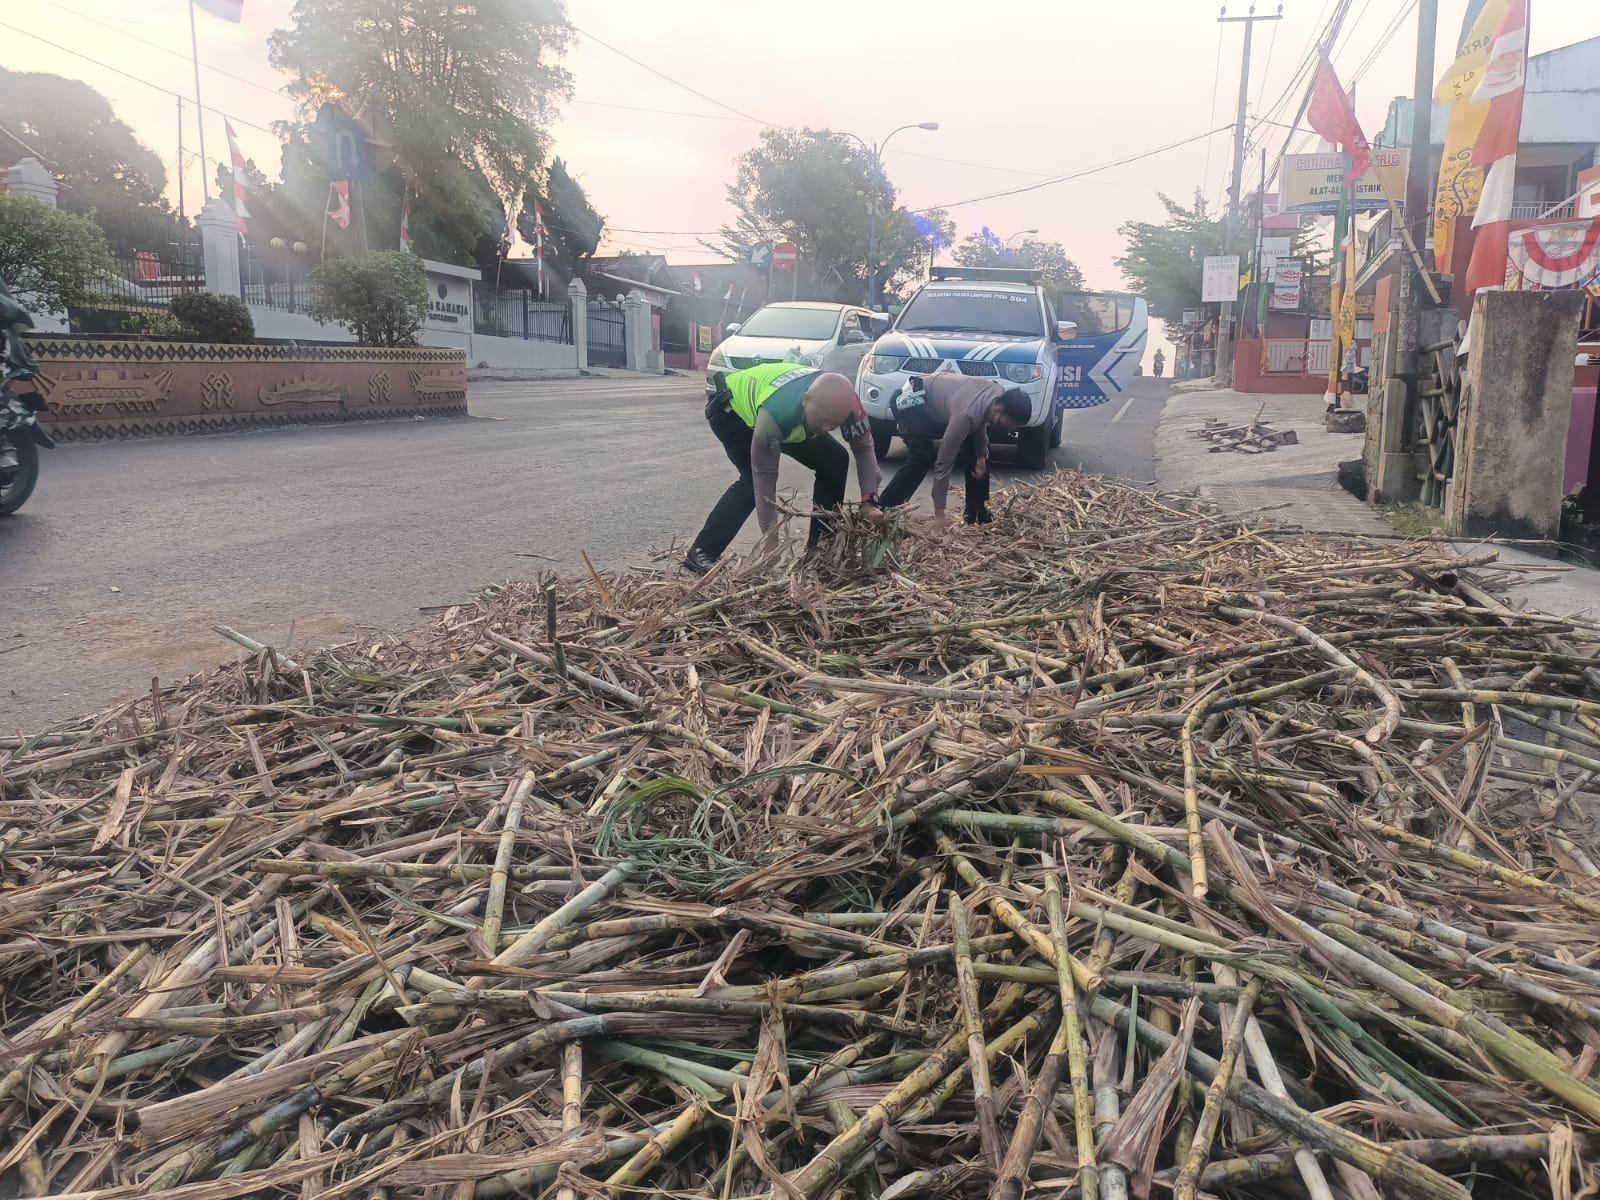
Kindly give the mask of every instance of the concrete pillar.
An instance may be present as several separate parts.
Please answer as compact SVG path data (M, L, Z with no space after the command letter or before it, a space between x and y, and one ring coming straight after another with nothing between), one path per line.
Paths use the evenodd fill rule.
M52 208L57 207L58 185L51 173L36 159L30 157L19 160L5 171L5 191L9 194L37 200Z
M242 296L237 215L232 208L220 198L213 198L205 204L196 220L201 236L207 290L220 295Z
M572 335L576 352L576 365L580 370L588 368L587 313L587 288L581 279L573 279L567 288L572 311L571 320Z
M627 370L642 371L648 369L648 359L651 347L650 307L640 291L634 289L629 292L624 301L624 332Z
M1444 510L1445 526L1452 535L1553 539L1559 532L1566 445L1570 420L1577 333L1585 296L1575 291L1481 291L1475 296L1468 357L1463 377L1455 447L1455 463Z

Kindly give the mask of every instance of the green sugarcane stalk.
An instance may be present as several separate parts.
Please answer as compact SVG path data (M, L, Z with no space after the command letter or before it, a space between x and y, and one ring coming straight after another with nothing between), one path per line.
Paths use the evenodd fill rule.
M1317 895L1369 914L1385 918L1400 928L1420 932L1446 945L1480 954L1491 953L1503 949L1501 944L1399 907L1368 898L1326 880L1319 880L1316 885ZM1550 956L1514 947L1511 954L1541 970L1600 988L1600 971Z
M757 709L765 709L792 722L818 729L826 728L832 723L829 719L813 712L752 693L739 690L720 683L708 683L702 686L706 694L722 700Z
M582 914L605 898L625 881L636 868L635 860L626 858L523 934L491 960L495 966L520 966L542 951L546 943L557 933L570 927ZM480 979L473 982L479 987L488 981Z
M1197 776L1198 764L1194 741L1195 733L1209 711L1209 704L1202 698L1192 706L1183 723L1180 734L1183 770L1183 794L1191 895L1201 900L1207 896L1209 874L1204 851L1204 838L1199 807Z
M533 787L536 776L531 772L524 772L511 797L498 842L482 924L481 937L487 953L491 958L497 954L505 904L509 870L522 820L524 806Z
M258 874L271 874L305 878L360 879L381 878L426 879L466 882L488 879L495 869L492 865L463 863L447 864L405 862L331 862L289 859L254 859L248 865L249 870ZM573 871L570 866L512 866L507 869L508 881L523 883L539 881L571 881Z
M985 1054L986 1039L980 1013L981 1009L977 978L973 971L967 915L959 894L951 891L947 905L953 929L958 1004L966 1031L969 1066L972 1077L977 1122L983 1155L991 1169L998 1168L1000 1160L1000 1134Z
M1208 1086L1199 1122L1188 1149L1185 1160L1174 1185L1175 1200L1195 1200L1198 1179L1210 1155L1210 1149L1220 1123L1225 1097L1237 1066L1247 1024L1251 1017L1251 1010L1259 990L1259 981L1252 979L1227 1025L1216 1072Z
M604 1184L610 1196L620 1196L634 1187L663 1161L666 1155L680 1144L698 1128L703 1120L707 1110L703 1103L696 1102L686 1105L666 1127L652 1135L627 1161L607 1178Z
M1470 1192L1458 1183L1409 1158L1272 1095L1263 1088L1244 1079L1234 1079L1228 1097L1244 1109L1313 1147L1351 1164L1410 1200L1471 1200ZM1158 1054L1165 1051L1173 1038L1106 997L1093 997L1089 1002L1093 1016L1117 1029L1134 1031L1141 1042ZM1206 1084L1216 1075L1217 1061L1191 1045L1187 1054L1188 1069Z
M685 994L641 991L619 992L572 992L541 989L535 992L510 990L474 991L466 989L440 989L429 992L425 1005L409 1006L413 1010L429 1011L438 1017L480 1009L526 1015L532 994L568 1008L589 1012L677 1012L751 1020L770 1014L776 1004L787 1019L828 1026L840 1026L858 1033L876 1028L908 1036L917 1034L920 1027L885 1014L863 1010L771 1000L734 1000L714 996L698 997Z

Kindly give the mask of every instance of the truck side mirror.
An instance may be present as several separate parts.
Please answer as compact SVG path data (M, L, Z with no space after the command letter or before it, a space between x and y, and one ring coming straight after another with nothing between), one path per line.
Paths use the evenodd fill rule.
M1076 322L1063 320L1057 320L1056 325L1056 340L1062 342L1074 340L1078 333L1078 327Z

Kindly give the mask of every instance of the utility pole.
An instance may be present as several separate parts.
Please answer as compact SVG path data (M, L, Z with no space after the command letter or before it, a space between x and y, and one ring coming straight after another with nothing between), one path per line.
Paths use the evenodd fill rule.
M184 132L183 128L184 118L184 102L180 93L177 97L178 133L178 151L176 163L178 191L178 203L180 223L186 224L185 194L184 187Z
M1282 3L1274 15L1257 15L1253 3L1244 17L1229 17L1224 5L1218 23L1241 23L1245 26L1233 149L1233 171L1229 188L1229 202L1225 225L1225 252L1234 252L1237 248L1240 229L1240 201L1244 158L1251 57L1254 23L1282 20ZM1233 329L1235 300L1223 303L1219 322L1216 370L1218 385L1231 388L1233 380Z
M1368 463L1368 493L1387 500L1404 501L1415 497L1417 481L1407 453L1415 425L1421 367L1419 349L1422 342L1422 294L1436 294L1432 281L1420 274L1432 266L1409 251L1425 251L1432 224L1432 184L1431 137L1438 0L1419 0L1410 145L1402 236L1407 252L1399 255L1397 310L1393 327L1394 348L1389 357L1389 378L1383 384L1378 415L1381 423L1377 463Z
M189 20L191 28L191 38L195 91L195 101L197 116L199 149L201 164L201 198L203 203L209 199L209 184L206 178L208 169L204 133L204 114L205 110L201 96L200 71L194 0L189 1Z

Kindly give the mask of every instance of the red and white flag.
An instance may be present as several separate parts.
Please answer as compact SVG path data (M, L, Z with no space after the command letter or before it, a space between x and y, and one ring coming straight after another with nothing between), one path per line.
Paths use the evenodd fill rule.
M405 252L410 252L412 248L409 226L410 209L411 205L409 188L403 197L400 220L400 249Z
M241 237L247 236L249 214L247 204L246 162L238 146L236 135L230 123L225 118L225 130L229 146L234 184L234 206L236 214L238 231Z
M243 0L192 0L193 4L203 11L234 23L242 23L242 16Z
M327 214L328 218L343 229L348 229L351 222L350 185L348 181L333 181L330 186L330 206Z
M1484 172L1482 191L1473 223L1474 243L1465 279L1468 295L1483 287L1505 286L1518 141L1520 133L1527 60L1528 0L1510 0L1494 34L1486 70L1472 100L1489 105L1487 114L1472 150L1472 165Z

